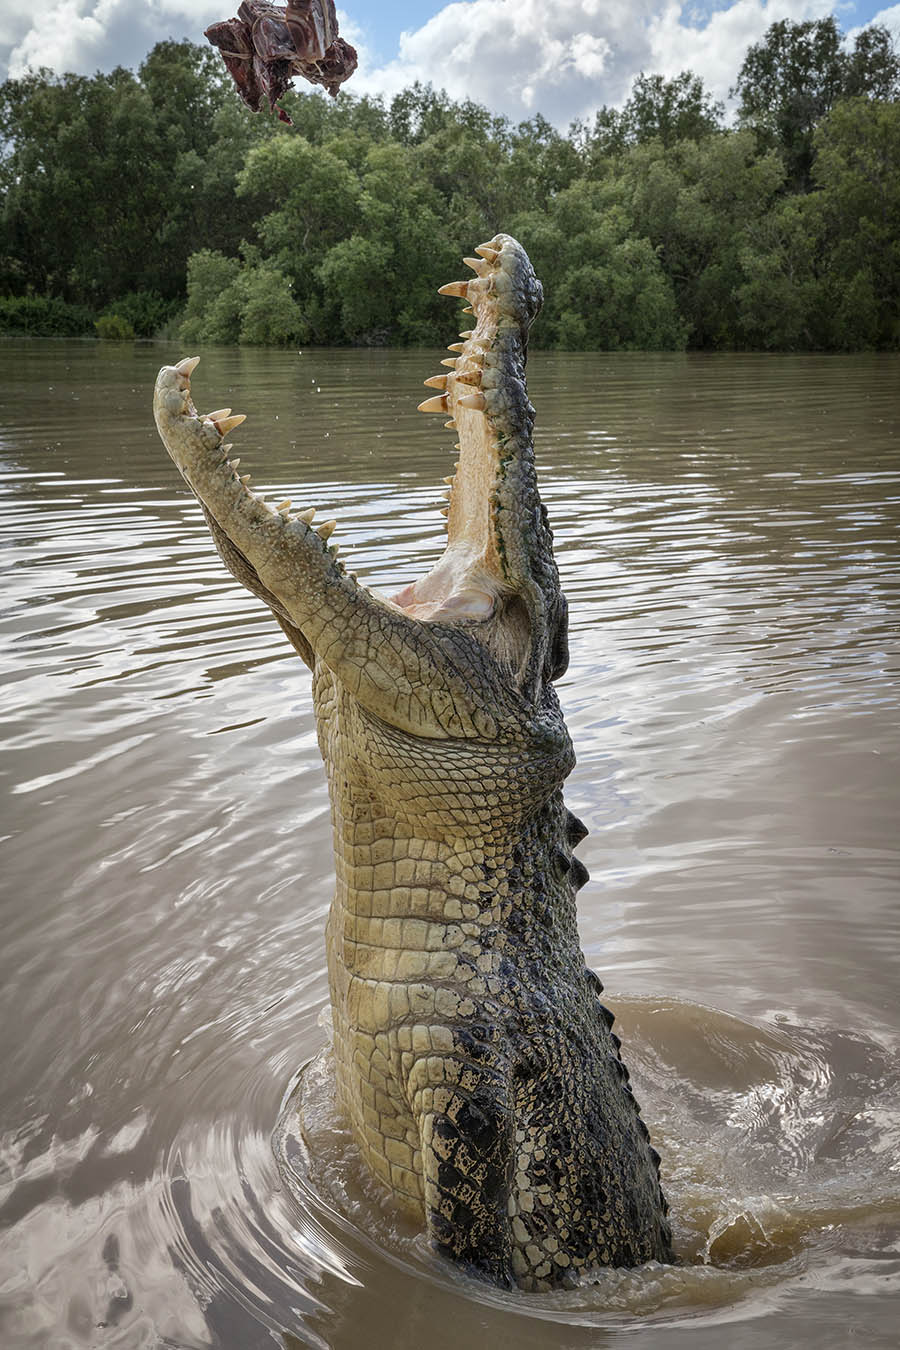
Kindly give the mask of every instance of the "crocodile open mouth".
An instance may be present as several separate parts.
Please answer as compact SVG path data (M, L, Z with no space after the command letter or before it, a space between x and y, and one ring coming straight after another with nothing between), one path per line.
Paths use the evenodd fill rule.
M456 472L448 476L447 545L439 560L427 574L388 598L365 591L337 558L337 546L329 543L336 521L313 525L314 507L293 514L290 500L271 507L255 494L224 438L244 419L225 408L200 416L190 397L190 378L199 358L188 358L159 372L155 402L157 425L171 455L202 504L220 552L231 569L275 610L300 628L290 598L310 589L305 576L318 559L359 592L414 621L478 627L480 639L514 669L520 684L543 663L548 644L556 649L552 662L558 674L565 615L547 613L545 597L555 604L559 591L546 515L538 497L531 440L533 413L524 384L528 331L541 306L542 291L523 248L511 237L500 233L465 260L476 276L440 287L440 294L463 299L475 326L462 332L443 363L449 369L424 381L435 393L420 404L420 410L447 416L446 426L458 433Z

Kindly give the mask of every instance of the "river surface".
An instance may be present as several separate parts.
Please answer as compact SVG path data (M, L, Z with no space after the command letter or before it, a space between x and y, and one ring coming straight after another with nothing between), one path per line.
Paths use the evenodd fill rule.
M0 1345L19 1347L361 1347L516 1350L896 1346L900 1303L900 772L898 766L900 359L827 357L534 355L529 371L543 486L572 617L572 664L559 689L579 759L566 798L591 829L579 851L593 877L579 896L583 946L618 1017L637 1095L662 1157L680 1265L609 1274L593 1286L552 1296L504 1295L464 1279L434 1257L360 1173L330 1098L323 933L332 875L328 810L305 669L263 607L229 578L151 423L150 395L157 368L187 353L163 346L35 342L0 345L3 580L0 1105ZM441 481L453 463L452 434L414 410L441 354L210 350L192 379L198 405L247 411L237 453L270 499L320 507L364 580L393 588L420 575L442 546ZM303 1065L320 1056L302 1079L308 1155L288 1188L273 1164L270 1133Z

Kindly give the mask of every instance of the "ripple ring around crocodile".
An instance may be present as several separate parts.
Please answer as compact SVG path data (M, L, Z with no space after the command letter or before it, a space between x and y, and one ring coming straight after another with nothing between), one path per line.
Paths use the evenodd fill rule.
M500 233L465 260L475 276L440 288L475 316L420 409L445 414L459 436L459 461L449 482L446 550L430 572L389 599L370 592L338 561L331 520L315 529L313 507L292 515L289 501L272 508L253 492L223 440L243 419L226 409L200 416L190 397L195 357L159 371L153 407L162 441L203 510L218 551L232 574L270 607L289 641L311 668L319 742L328 777L335 841L336 888L326 934L338 1100L369 1170L391 1190L398 1205L423 1218L434 1247L463 1268L499 1285L533 1291L581 1283L599 1268L673 1259L659 1170L597 979L579 950L575 898L588 873L572 852L587 830L563 804L562 785L575 760L554 685L567 666L567 619L546 512L538 493L525 374L528 334L543 294L523 247Z

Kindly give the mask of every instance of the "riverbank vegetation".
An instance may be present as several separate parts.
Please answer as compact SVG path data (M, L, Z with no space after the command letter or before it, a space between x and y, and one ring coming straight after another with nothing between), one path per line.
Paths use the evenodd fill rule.
M804 23L778 22L746 55L736 77L737 118L732 126L695 75L638 77L626 104L560 133L539 116L515 126L484 108L417 85L388 102L344 93L333 102L315 93L292 93L285 101L295 124L292 129L243 108L213 51L185 42L159 42L136 73L121 69L91 78L40 71L0 85L0 331L132 337L165 333L189 343L444 344L449 315L436 287L460 274L460 257L501 229L521 238L546 286L547 304L533 335L536 345L569 349L851 350L900 348L900 58L885 28L867 27L846 45L833 19Z

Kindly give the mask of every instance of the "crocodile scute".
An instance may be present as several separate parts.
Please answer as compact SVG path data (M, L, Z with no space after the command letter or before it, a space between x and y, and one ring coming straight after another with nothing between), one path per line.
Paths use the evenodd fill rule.
M366 1165L406 1210L422 1218L434 1247L464 1269L501 1286L534 1291L581 1283L599 1268L673 1259L657 1155L640 1115L600 983L579 950L575 895L588 876L573 850L587 833L561 796L575 758L554 685L567 664L567 615L536 475L525 371L529 331L543 294L522 245L500 233L465 260L475 276L440 289L464 300L473 318L420 408L444 415L458 435L459 462L448 480L447 547L431 572L388 598L371 592L344 568L331 537L334 521L315 527L312 508L269 507L237 472L225 438L240 422L226 409L198 415L189 390L196 357L160 370L153 404L162 441L203 508L217 548L231 572L270 607L287 638L311 668L319 743L328 776L337 884L325 930L338 1098Z

